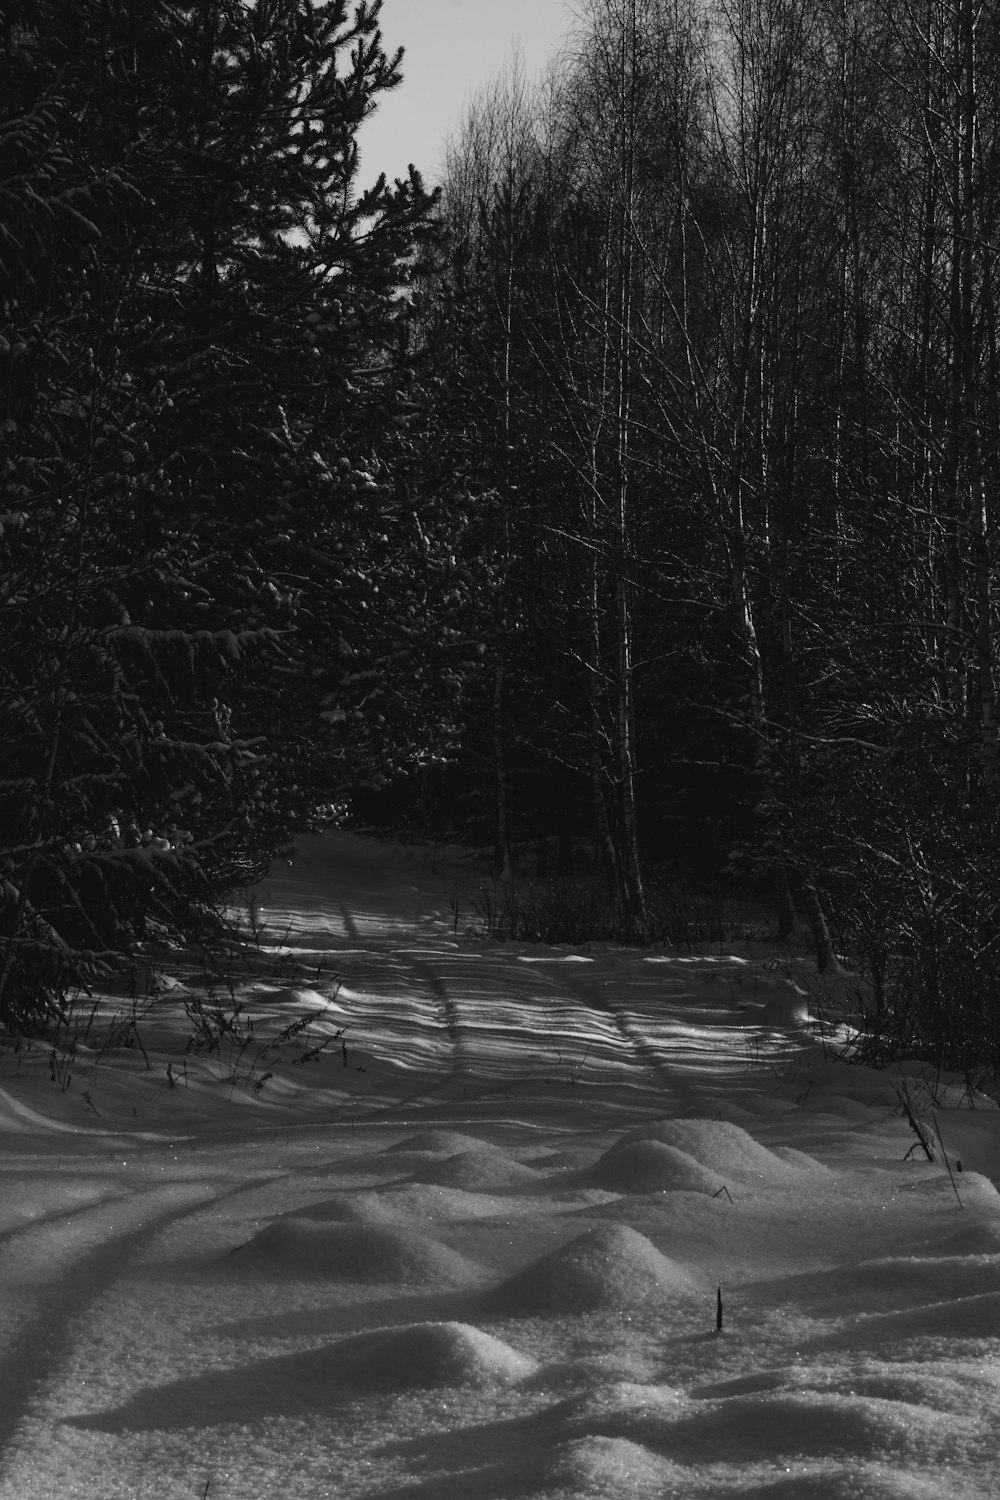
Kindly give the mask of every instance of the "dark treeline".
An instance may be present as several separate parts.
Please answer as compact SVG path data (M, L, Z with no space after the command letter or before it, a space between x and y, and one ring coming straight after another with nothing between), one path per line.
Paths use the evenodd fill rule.
M1000 19L971 0L860 0L590 0L582 25L542 88L528 89L516 68L474 107L450 154L445 199L446 237L429 290L441 322L432 330L442 380L441 443L476 441L484 500L477 517L491 568L479 587L490 675L476 690L492 733L476 747L491 767L496 845L586 817L602 851L612 897L642 935L647 860L722 863L742 840L744 869L773 900L785 932L811 930L821 968L835 962L831 933L842 936L896 1006L918 989L925 1018L945 1010L996 1051L998 730L996 706L994 536L1000 406L996 313Z
M62 996L127 957L138 938L199 932L223 891L261 876L277 847L319 802L342 797L357 774L389 776L435 736L450 713L464 599L446 577L463 504L453 473L444 484L427 423L428 399L405 353L411 312L403 293L428 227L431 200L418 179L358 191L357 129L383 92L399 84L398 59L382 49L377 6L337 0L194 0L3 0L0 4L0 976L0 1016L17 1028L57 1020Z
M565 864L574 837L596 846L614 909L642 942L651 870L728 877L772 903L784 935L810 932L823 970L843 943L923 1050L948 1015L949 1062L1000 1058L994 520L1000 418L996 307L1000 18L972 0L592 0L545 83L530 88L515 67L473 106L448 155L443 197L433 202L419 180L359 188L357 130L401 68L378 34L378 6L329 1L0 0L0 525L0 1015L32 1025L149 931L189 932L223 890L253 878L317 804L393 785L398 806L420 793L435 828L493 843L499 870L524 843Z

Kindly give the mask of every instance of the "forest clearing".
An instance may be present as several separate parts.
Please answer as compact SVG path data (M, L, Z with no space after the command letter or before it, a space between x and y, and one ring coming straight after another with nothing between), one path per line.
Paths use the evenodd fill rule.
M807 996L812 959L761 949L679 954L493 943L454 931L455 857L333 833L304 841L299 858L276 868L261 895L265 968L233 995L260 1053L220 1034L217 1051L187 1051L196 975L142 1005L129 1044L100 1050L122 1003L108 1001L54 1086L45 1047L5 1060L0 1078L3 1497L186 1500L313 1500L582 1500L586 1497L741 1497L745 1500L983 1500L994 1493L1000 1325L1000 1114L994 1101L912 1063L882 1072L838 1060ZM305 1018L309 1026L266 1053L266 1038ZM904 1100L925 1134L930 1160L905 1118Z

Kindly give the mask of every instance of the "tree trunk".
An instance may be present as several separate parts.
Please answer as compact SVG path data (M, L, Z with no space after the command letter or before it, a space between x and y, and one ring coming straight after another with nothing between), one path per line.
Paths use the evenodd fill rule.
M505 668L502 657L497 660L494 676L493 721L493 741L495 776L495 834L493 867L495 876L509 881L512 877L512 870L508 818L508 785L504 707Z

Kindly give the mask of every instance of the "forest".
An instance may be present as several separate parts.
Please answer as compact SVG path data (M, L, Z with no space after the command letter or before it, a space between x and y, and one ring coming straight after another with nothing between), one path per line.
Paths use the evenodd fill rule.
M257 880L290 837L334 812L490 846L501 875L518 860L556 881L590 848L623 939L648 944L661 888L721 889L766 903L781 938L806 937L822 974L847 957L865 980L880 1046L967 1071L1000 1066L1000 891L995 498L1000 460L1000 364L995 297L1000 176L1000 17L974 0L587 0L543 80L512 64L472 106L447 150L442 182L363 180L363 122L387 90L405 87L405 59L381 33L380 0L0 0L0 1022L10 1036L58 1025L67 996L121 966L144 935L202 936L226 892Z

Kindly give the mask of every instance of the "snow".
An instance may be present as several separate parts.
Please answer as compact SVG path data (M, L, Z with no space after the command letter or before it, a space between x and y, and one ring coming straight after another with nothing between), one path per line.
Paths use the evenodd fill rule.
M836 1049L849 1035L850 985L832 1002L803 957L752 946L690 955L498 945L469 937L454 902L456 857L378 844L337 832L311 838L264 883L265 957L230 994L222 977L152 958L158 994L133 1014L139 1041L107 1023L132 1015L130 998L107 995L76 1050L38 1047L0 1058L0 1492L1 1499L312 1500L574 1500L578 1497L774 1500L972 1500L993 1495L1000 1414L1000 1114L991 1098L915 1063L884 1072L847 1064ZM193 1003L243 1011L215 1049L184 1053ZM929 1161L904 1115L906 1102L935 1158Z
M645 1236L626 1226L594 1227L500 1283L485 1305L503 1315L551 1317L619 1310L644 1305L661 1307L678 1295L690 1295L695 1289L693 1278L682 1268L669 1262Z
M460 1253L410 1228L363 1224L345 1226L296 1215L285 1215L256 1233L248 1243L236 1249L238 1270L273 1276L282 1281L308 1275L353 1282L383 1282L424 1286L470 1284L475 1278L475 1269Z

